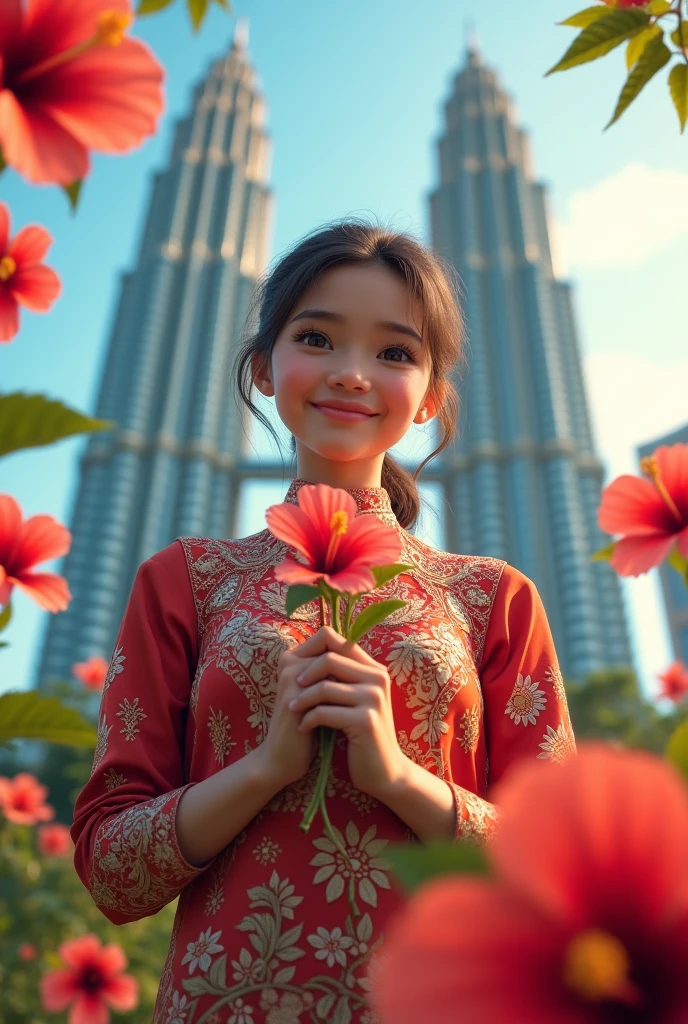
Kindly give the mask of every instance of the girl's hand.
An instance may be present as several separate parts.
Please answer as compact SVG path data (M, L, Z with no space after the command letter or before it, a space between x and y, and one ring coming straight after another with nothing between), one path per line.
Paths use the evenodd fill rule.
M328 726L342 730L348 738L348 766L352 783L361 791L384 802L386 793L404 777L407 759L399 747L391 704L391 682L387 671L357 644L342 637L332 627L325 625L295 649L299 657L307 662L302 667L302 678L295 679L301 692L291 698L289 706L300 719L298 732L309 734L318 726Z
M300 695L301 689L296 682L296 677L303 668L303 662L300 653L303 643L281 652L277 664L277 690L274 710L269 723L267 736L258 748L266 776L280 789L301 779L306 773L317 752L317 739L315 734L305 734L298 729L298 721L288 706L291 699Z

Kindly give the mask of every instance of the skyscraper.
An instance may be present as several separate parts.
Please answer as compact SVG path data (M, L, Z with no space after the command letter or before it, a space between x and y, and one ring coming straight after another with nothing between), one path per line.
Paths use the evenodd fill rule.
M605 469L596 454L589 418L570 285L556 278L552 263L544 186L534 179L526 134L516 124L511 104L493 71L487 68L473 43L444 106L444 128L438 141L439 183L430 196L432 246L456 267L462 279L469 338L469 371L461 386L462 413L455 449L444 458L447 503L453 514L447 516L445 542L447 550L503 557L535 581L545 605L565 678L581 679L590 671L633 661L620 582L606 562L589 562L589 556L608 542L595 521Z
M673 653L676 660L681 660L688 666L688 590L677 571L664 561L657 567L662 591ZM652 455L658 447L679 444L688 444L688 423L678 429L653 441L645 443L637 448L638 459Z
M74 596L66 612L49 617L37 685L49 678L69 678L71 664L96 653L109 657L138 564L181 535L226 536L236 498L231 474L241 433L236 403L229 401L229 361L258 277L266 265L273 196L267 184L272 144L264 126L265 104L247 55L247 24L239 20L230 51L195 88L191 113L177 123L167 168L155 175L135 269L124 276L103 368L95 415L118 422L117 429L91 436L81 460L80 476L70 521L74 542L61 567Z

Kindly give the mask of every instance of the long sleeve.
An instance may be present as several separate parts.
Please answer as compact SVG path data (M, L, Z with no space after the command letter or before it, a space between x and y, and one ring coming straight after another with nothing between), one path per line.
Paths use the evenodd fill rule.
M175 819L179 800L190 784L185 781L184 742L190 692L197 656L197 616L182 545L176 541L139 565L119 631L103 690L99 712L98 735L91 776L76 800L71 836L75 843L74 863L76 871L102 913L117 925L154 914L176 897L185 886L210 865L197 867L184 860L177 843Z
M488 766L486 783L488 791L517 759L530 757L561 763L576 750L563 681L546 613L536 586L528 577L507 562L500 578L490 615L479 673L483 697ZM498 821L498 808L490 802L450 782L454 794L457 817L456 839L489 840Z

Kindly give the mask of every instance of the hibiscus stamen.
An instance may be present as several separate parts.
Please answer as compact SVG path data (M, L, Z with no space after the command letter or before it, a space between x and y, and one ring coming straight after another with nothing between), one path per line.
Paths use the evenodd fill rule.
M636 1006L642 1001L642 993L628 978L631 964L627 951L620 940L602 929L590 928L576 935L568 946L564 960L563 977L565 984L583 998L589 1001L612 999Z
M33 66L28 68L14 79L13 88L19 85L23 85L28 81L54 68L74 59L93 47L98 45L111 46L120 45L123 40L126 29L134 18L130 13L112 10L108 10L100 13L94 35L84 42L75 45L60 53L56 54Z
M640 464L641 471L651 478L657 490L679 522L682 523L682 517L676 505L666 489L661 477L661 473L658 462L655 456L647 456L641 459Z
M0 258L0 281L5 282L14 274L17 268L16 261L11 256L7 255Z
M333 558L340 543L339 538L348 530L348 516L345 510L338 510L333 513L329 525L332 532L330 539L326 556L326 564L330 565Z

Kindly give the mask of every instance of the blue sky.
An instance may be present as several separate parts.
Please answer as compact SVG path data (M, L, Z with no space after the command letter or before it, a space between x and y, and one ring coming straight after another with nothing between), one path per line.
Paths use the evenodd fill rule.
M306 0L289 4L246 0L228 16L215 6L198 36L193 36L180 0L173 7L138 23L134 31L149 44L167 69L166 110L157 135L124 157L95 157L76 217L57 188L31 187L9 170L0 178L0 197L10 208L14 231L27 223L42 223L56 239L46 260L61 276L65 290L49 315L22 314L22 329L12 343L0 346L0 390L40 392L92 412L121 274L133 264L153 172L166 161L174 120L188 109L191 87L229 46L237 14L249 17L249 51L267 101L275 211L269 259L322 222L346 214L371 214L429 240L427 197L436 180L436 139L442 128L443 105L465 51L466 25L472 19L487 63L496 68L516 104L519 122L530 131L536 176L549 185L551 216L562 274L574 281L576 310L598 448L610 479L622 472L636 472L634 446L684 424L688 413L685 386L688 375L684 325L685 249L688 232L686 144L669 100L663 71L615 126L604 132L625 76L621 50L587 67L543 78L573 37L572 30L555 25L586 3L566 0L521 4L500 0L479 7L457 0L379 0L338 5ZM51 447L13 454L0 462L0 491L14 495L26 516L47 512L68 525L84 438L76 438ZM623 583L645 691L655 688L654 676L672 660L656 573ZM47 616L28 597L15 593L13 622L2 638L12 643L0 659L0 691L31 686ZM262 521L262 507L246 520Z

